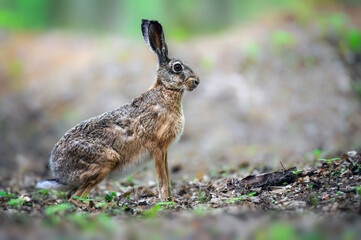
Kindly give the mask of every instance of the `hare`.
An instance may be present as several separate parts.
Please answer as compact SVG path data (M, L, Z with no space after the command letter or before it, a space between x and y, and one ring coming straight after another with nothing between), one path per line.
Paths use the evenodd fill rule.
M70 201L79 206L86 206L72 196L80 197L87 194L98 184L108 176L125 176L132 169L148 161L153 158L158 182L160 199L165 202L171 194L167 154L167 149L172 142L181 136L184 125L184 119L182 105L182 98L185 90L190 91L194 90L199 84L199 78L187 64L181 60L168 57L168 51L162 27L160 23L143 19L141 25L142 34L147 45L158 57L158 68L155 82L151 88L138 97L117 109L89 119L82 122L69 130L57 143L52 150L49 162L50 168L55 178L38 182L35 188L50 189L69 192Z

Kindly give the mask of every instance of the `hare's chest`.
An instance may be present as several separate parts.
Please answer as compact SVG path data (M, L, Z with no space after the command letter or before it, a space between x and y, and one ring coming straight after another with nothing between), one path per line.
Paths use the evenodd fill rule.
M177 128L175 130L176 134L176 138L175 136L174 142L177 142L180 138L182 135L184 130L185 120L183 113L183 110L182 110L177 123Z
M179 139L183 132L184 126L184 119L183 112L179 112L177 113L170 113L161 121L160 121L157 129L156 134L157 139L161 142L166 142L169 143L165 145L167 145L175 141L179 140Z

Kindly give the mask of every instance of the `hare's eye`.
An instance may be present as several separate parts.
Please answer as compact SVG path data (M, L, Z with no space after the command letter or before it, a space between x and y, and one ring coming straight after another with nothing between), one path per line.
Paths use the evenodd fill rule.
M182 65L178 63L177 63L173 65L173 68L174 72L180 72L182 69Z

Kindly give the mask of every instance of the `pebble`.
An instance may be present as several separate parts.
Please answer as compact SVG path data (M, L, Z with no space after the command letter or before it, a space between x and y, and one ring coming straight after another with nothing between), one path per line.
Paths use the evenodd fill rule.
M306 203L305 201L292 201L290 202L284 203L284 205L285 205L287 209L294 209L301 208L305 208L307 204Z

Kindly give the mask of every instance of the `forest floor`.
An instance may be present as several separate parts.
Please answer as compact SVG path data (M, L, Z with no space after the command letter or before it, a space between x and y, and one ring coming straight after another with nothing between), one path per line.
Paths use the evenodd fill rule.
M0 236L4 239L40 239L44 237L65 238L82 238L106 236L112 238L142 239L146 238L157 239L163 238L180 239L230 239L241 238L264 239L321 239L331 237L337 239L358 239L360 235L361 213L361 153L350 152L337 158L319 160L316 167L307 169L283 168L274 172L265 172L254 169L248 177L239 177L247 172L247 165L227 171L212 172L208 175L199 175L191 181L186 182L175 179L173 183L173 196L169 202L159 202L157 189L154 184L146 187L137 185L131 177L117 186L112 183L102 184L88 196L79 200L87 203L88 207L80 208L68 203L65 194L42 190L37 191L32 187L38 179L30 176L19 179L1 179L0 191ZM173 172L182 171L174 167Z

